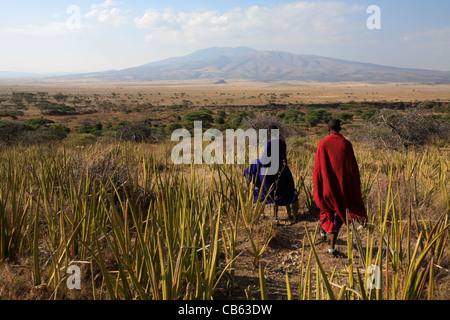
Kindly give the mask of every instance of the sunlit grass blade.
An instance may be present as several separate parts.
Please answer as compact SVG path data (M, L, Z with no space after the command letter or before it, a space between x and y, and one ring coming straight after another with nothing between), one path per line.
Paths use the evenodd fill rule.
M311 250L316 260L317 264L317 266L321 275L327 291L329 299L334 300L335 300L335 297L330 284L328 280L325 272L321 264L317 253L315 247L314 243L311 238L311 237L307 228L305 227L307 236L311 247ZM316 231L317 233L317 229L316 227Z

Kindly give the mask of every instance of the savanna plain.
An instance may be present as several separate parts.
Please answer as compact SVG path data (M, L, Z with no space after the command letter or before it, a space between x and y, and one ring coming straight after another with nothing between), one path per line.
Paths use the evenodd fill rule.
M449 213L449 161L450 85L411 83L336 83L290 82L260 83L238 81L142 83L65 82L0 80L0 299L9 300L132 300L288 299L293 300L446 300L450 298ZM171 133L178 128L193 129L193 121L202 121L203 128L232 129L264 128L271 124L278 124L287 142L289 166L293 174L299 199L299 209L294 219L290 219L282 206L275 221L272 204L253 203L253 187L242 175L247 165L233 164L174 165L170 154L177 141L171 141ZM312 174L317 143L327 135L326 124L332 117L343 121L343 135L352 142L360 169L362 190L369 220L365 227L350 222L340 230L337 247L345 256L335 259L327 254L328 243L318 237L319 219L312 197ZM74 288L73 265L79 268L79 284Z

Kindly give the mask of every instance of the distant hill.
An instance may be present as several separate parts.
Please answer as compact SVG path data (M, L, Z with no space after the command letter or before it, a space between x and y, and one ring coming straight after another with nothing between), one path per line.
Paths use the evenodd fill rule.
M0 79L4 79L19 78L27 78L38 77L39 75L37 74L20 72L16 72L0 71Z
M68 74L66 73L62 73L42 74L32 73L20 72L0 71L0 79L18 79L33 78L52 77L66 75Z
M260 51L245 47L232 48L228 47L214 47L197 51L186 56L170 58L136 67L117 71L110 71L64 76L63 79L94 79L110 81L147 81L170 80L188 80L211 79L211 81L235 79L262 81L291 80L332 82L345 81L384 82L414 82L437 83L450 83L450 72L399 68L378 65L310 55L305 55L276 51Z

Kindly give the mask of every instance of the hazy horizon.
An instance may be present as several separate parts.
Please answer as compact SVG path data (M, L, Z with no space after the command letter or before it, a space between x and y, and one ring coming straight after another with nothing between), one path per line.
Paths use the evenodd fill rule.
M5 0L0 2L0 37L3 49L0 53L0 71L44 74L98 72L109 70L120 70L174 57L183 56L201 49L212 47L249 47L259 50L279 51L320 56L393 67L450 71L450 24L447 16L450 11L450 1L350 1L254 1L246 0L221 2L217 1L119 1L107 0L17 1ZM377 5L380 9L379 29L369 29L367 22L374 12L367 13L369 5Z

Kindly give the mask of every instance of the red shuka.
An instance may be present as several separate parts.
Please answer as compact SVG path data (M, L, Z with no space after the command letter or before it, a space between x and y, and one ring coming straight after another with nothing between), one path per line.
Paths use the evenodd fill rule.
M316 154L313 176L314 190L313 196L316 204L320 210L320 218L324 232L337 232L344 221L347 209L350 215L348 219L354 219L364 223L367 219L367 215L361 193L360 175L357 163L354 154L352 144L342 136L336 133L331 133L330 135L319 142Z

